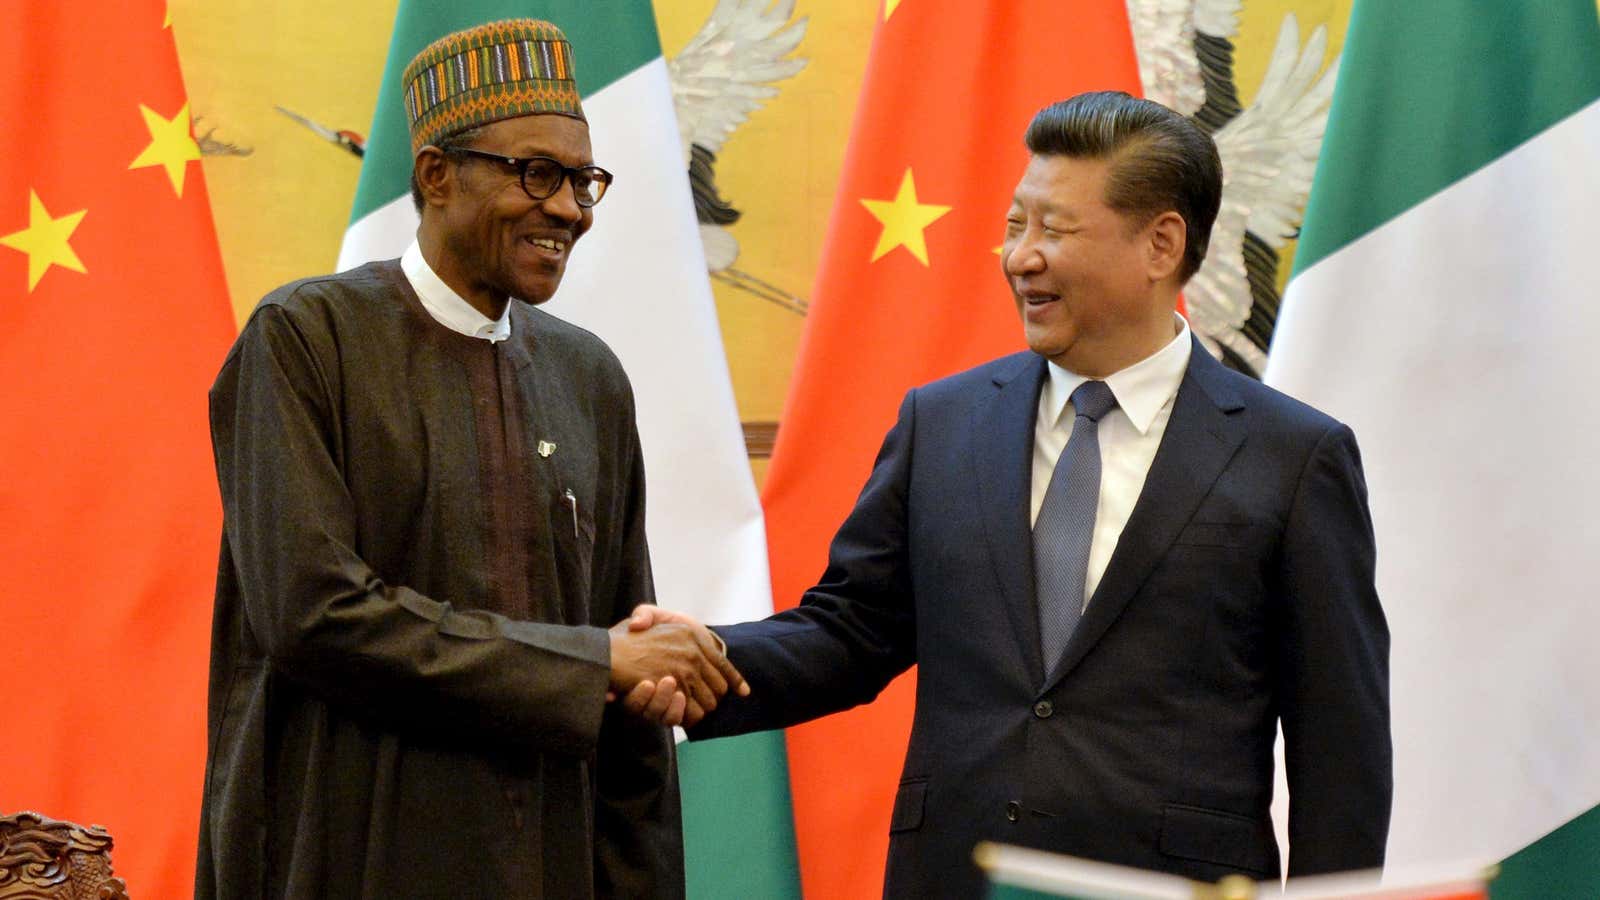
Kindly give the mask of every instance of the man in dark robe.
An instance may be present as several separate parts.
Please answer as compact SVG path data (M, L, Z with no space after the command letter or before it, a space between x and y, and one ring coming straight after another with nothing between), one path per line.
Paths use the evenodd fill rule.
M228 356L211 392L211 424L225 520L215 606L209 705L209 744L196 889L197 897L671 897L683 895L682 845L672 733L606 700L643 682L665 686L657 712L694 720L740 680L705 629L607 629L654 595L644 528L644 474L630 387L617 359L597 337L534 308L557 290L571 246L586 230L612 176L595 165L572 73L571 47L554 25L517 19L450 35L422 51L404 75L414 154L413 191L422 218L417 240L401 259L289 284L263 299Z

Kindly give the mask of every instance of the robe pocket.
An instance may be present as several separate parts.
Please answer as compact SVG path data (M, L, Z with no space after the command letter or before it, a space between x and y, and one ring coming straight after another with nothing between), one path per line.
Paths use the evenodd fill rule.
M1265 527L1253 522L1190 522L1180 533L1173 543L1177 546L1231 548L1243 548L1253 546L1265 535Z
M550 524L555 538L557 571L563 593L576 589L566 600L568 622L585 620L594 573L592 569L596 537L596 525L592 494L567 486L559 491L550 507Z
M587 496L568 486L559 493L551 507L553 513L552 528L564 537L583 546L593 546L596 532L596 526L591 496Z
M1266 855L1275 851L1275 841L1269 824L1261 820L1230 812L1180 804L1164 804L1159 844L1160 851L1168 856L1205 862L1269 877L1275 870L1274 861Z
M928 778L904 780L899 786L892 812L889 831L892 833L917 829L923 821L926 791L928 783Z

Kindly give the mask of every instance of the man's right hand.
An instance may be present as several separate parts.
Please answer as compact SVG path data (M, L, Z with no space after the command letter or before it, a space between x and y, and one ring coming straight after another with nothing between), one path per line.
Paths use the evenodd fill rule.
M611 694L648 700L639 708L629 703L630 709L665 725L693 725L717 706L717 701L731 689L743 694L749 693L741 675L726 658L713 634L692 620L681 622L659 622L641 631L629 619L610 628L611 654Z

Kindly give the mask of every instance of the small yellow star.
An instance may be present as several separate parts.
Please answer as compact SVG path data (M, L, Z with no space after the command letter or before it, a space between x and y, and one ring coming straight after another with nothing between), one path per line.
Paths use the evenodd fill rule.
M0 237L0 244L27 254L29 259L28 290L30 294L50 266L54 265L85 274L86 269L69 244L69 239L85 215L87 210L80 210L57 219L52 218L35 192L30 189L29 224L26 229Z
M139 109L153 140L130 165L130 169L158 166L164 166L177 196L182 197L187 163L201 158L197 143L192 136L188 104L186 103L172 119L168 120L141 104Z
M889 17L891 17L902 0L886 0L884 14L884 21L887 21Z
M165 14L163 24L163 29L171 28L170 27L172 23L171 4L170 0L166 5Z
M896 196L892 201L864 199L860 201L884 227L871 259L875 262L896 247L903 246L925 266L929 265L924 233L925 228L948 212L952 207L918 203L912 171L907 168Z

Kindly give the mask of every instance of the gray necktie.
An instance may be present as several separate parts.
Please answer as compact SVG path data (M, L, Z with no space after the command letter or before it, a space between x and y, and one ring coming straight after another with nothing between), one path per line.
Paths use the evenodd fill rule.
M1057 463L1033 529L1034 559L1042 654L1047 676L1053 671L1082 615L1089 553L1095 522L1101 476L1101 466L1098 439L1098 420L1118 405L1113 394L1103 381L1088 381L1079 386L1070 397L1076 413L1070 438Z

